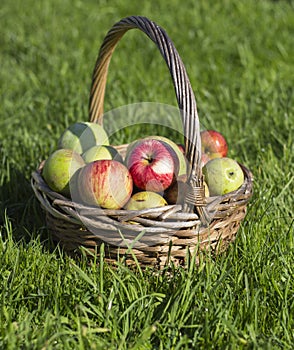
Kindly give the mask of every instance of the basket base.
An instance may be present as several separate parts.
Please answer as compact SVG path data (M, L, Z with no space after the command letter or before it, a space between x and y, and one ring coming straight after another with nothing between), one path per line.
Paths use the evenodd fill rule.
M123 261L125 265L132 266L139 263L141 267L151 267L162 268L171 263L176 266L184 266L189 255L195 254L195 261L198 262L201 253L209 253L210 256L215 256L225 251L235 239L242 220L246 214L246 205L231 214L231 217L227 219L225 225L223 219L214 220L212 224L206 228L202 228L196 232L192 230L178 231L181 235L171 237L170 244L160 244L152 246L147 246L141 249L133 248L132 249L119 247L109 244L100 239L85 228L73 223L70 223L52 216L47 211L46 216L47 226L53 241L61 246L63 250L71 256L77 256L86 255L90 257L100 257L100 251L103 244L104 260L111 264L115 264L119 261ZM184 238L181 236L187 236L188 232L191 238Z

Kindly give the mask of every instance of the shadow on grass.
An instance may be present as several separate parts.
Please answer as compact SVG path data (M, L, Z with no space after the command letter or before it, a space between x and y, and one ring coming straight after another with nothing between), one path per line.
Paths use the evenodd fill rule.
M6 224L7 219L10 221L12 229L12 237L16 243L22 242L27 243L33 239L39 239L46 250L53 250L54 246L49 237L46 227L45 216L37 200L31 187L30 180L13 165L9 164L9 168L6 169L6 176L2 178L0 189L0 229ZM5 230L1 230L2 238L3 240L7 239Z

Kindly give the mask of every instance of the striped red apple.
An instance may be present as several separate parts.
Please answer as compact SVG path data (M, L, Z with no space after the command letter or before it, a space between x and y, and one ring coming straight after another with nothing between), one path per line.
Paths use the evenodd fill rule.
M107 159L99 160L86 164L79 173L77 181L78 183L78 189L80 200L86 204L91 205L97 205L106 209L118 209L123 207L131 197L133 188L133 181L131 175L125 165L115 160Z
M152 139L141 139L134 143L128 153L126 160L126 165L129 170L136 187L142 190L157 192L162 192L172 184L177 177L179 170L179 160L173 148L167 143L160 140Z

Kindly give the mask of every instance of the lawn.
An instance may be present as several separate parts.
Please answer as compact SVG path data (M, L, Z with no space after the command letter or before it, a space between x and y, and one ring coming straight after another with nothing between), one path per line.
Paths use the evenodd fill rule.
M207 0L126 2L115 0L58 1L2 0L0 11L1 25L0 48L0 93L1 99L0 126L0 349L294 349L294 273L293 204L294 123L293 110L294 5L293 1L247 0ZM43 214L30 186L31 173L56 147L59 134L70 124L88 118L88 102L91 77L99 47L107 31L116 22L127 15L140 15L148 17L165 29L175 45L184 63L196 97L200 121L205 127L219 130L227 137L231 156L250 168L254 175L254 194L236 240L223 255L196 263L190 262L187 267L156 273L152 270L130 269L120 264L116 270L99 260L89 263L86 258L72 259L50 241ZM139 31L134 30L127 33L119 44L111 62L105 100L105 111L136 102L157 102L175 106L176 102L173 86L166 66L155 45ZM123 143L138 135L127 131L114 141Z

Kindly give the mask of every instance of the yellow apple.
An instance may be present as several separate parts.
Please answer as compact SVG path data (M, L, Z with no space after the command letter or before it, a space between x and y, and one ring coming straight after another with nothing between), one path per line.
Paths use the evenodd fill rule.
M85 162L88 163L92 162L96 160L109 159L113 159L122 162L122 157L114 147L109 145L95 145L82 154L82 156Z
M130 210L140 210L157 207L161 207L167 205L166 201L162 196L157 193L149 191L142 191L134 194L132 196L126 205L125 209Z

